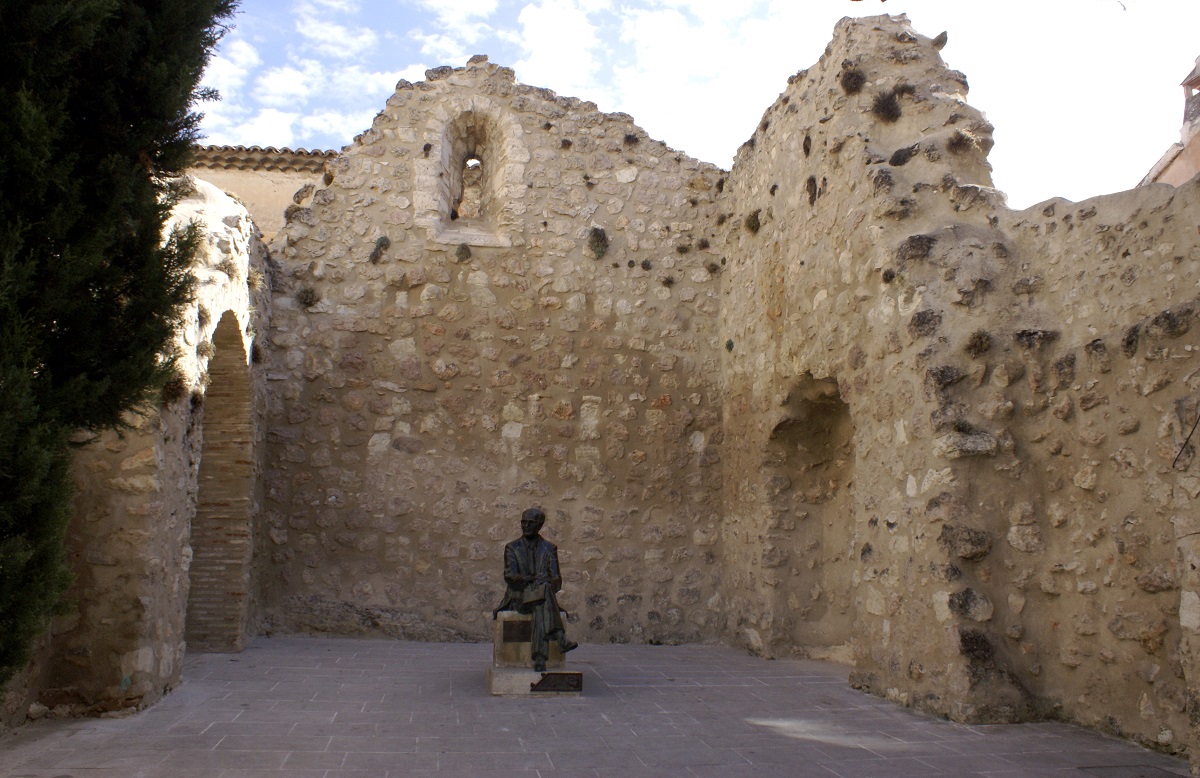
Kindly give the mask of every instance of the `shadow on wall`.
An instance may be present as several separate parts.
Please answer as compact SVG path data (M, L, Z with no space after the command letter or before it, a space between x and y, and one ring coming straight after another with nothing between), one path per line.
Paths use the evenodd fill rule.
M768 441L765 459L768 490L768 532L776 537L769 539L764 551L763 568L774 568L776 592L775 612L783 616L776 639L808 656L852 663L854 607L851 586L854 560L850 558L855 519L851 488L854 471L854 431L849 406L841 399L835 379L816 379L806 372L793 386L784 404L784 417L775 424Z

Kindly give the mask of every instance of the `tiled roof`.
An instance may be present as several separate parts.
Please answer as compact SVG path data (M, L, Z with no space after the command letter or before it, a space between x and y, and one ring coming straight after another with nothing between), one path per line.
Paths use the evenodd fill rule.
M313 150L250 146L198 145L193 167L214 169L257 170L288 172L319 173L323 171L325 163L337 157L338 152L330 150Z

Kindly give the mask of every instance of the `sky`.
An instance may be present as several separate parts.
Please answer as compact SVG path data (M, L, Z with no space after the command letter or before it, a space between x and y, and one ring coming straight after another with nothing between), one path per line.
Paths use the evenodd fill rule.
M990 158L995 185L1020 209L1057 195L1074 201L1133 187L1178 138L1184 109L1181 83L1200 54L1200 0L667 0L245 0L204 75L204 84L220 91L220 101L201 104L205 143L338 150L367 128L399 80L421 81L426 69L442 65L462 66L472 54L487 54L491 62L512 67L519 81L596 103L601 111L629 113L649 135L684 153L725 168L794 73L816 63L840 17L905 13L916 31L931 37L947 30L950 40L940 54L949 66L967 74L971 89L967 99L996 126Z

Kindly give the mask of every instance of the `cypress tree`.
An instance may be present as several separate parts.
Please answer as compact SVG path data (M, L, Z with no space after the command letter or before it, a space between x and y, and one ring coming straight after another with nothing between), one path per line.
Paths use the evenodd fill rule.
M163 226L180 193L172 177L182 174L199 133L195 102L208 96L198 86L202 71L236 6L236 0L0 0L0 17L6 29L0 39L0 684L20 668L69 582L62 545L70 512L70 439L74 432L113 429L161 386L172 367L166 348L192 290L189 268L196 245L193 233L181 233L164 242Z

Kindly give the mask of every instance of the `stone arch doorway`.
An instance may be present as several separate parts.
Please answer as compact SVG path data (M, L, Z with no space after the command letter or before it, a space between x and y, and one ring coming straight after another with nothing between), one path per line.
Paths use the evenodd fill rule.
M769 529L774 536L775 556L764 559L764 564L776 564L776 614L787 614L775 635L793 648L812 657L852 661L854 612L853 579L854 559L850 558L855 531L854 503L852 494L855 465L854 430L849 406L842 399L835 379L817 379L806 373L794 382L785 402L782 418L773 427L767 447Z
M253 437L251 421L251 391L247 359L238 321L229 310L222 315L212 340L215 351L208 364L209 384L204 397L201 452L196 509L191 525L190 540L192 552L185 630L188 649L205 651L240 651L244 644L250 592L251 530L251 500L253 481Z

